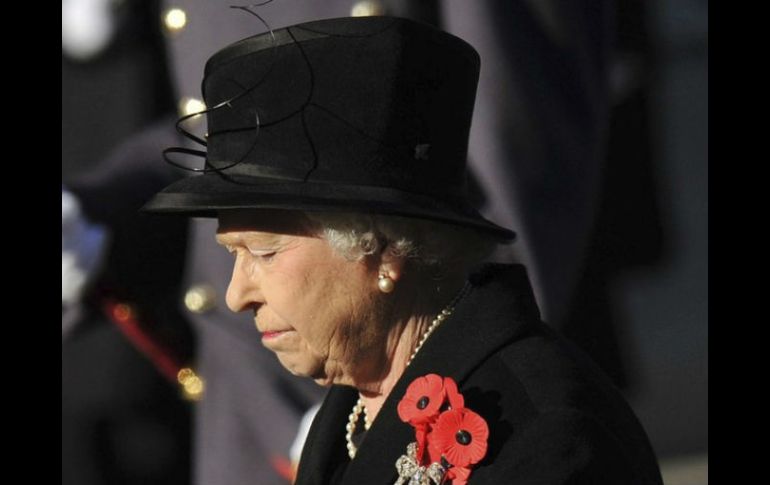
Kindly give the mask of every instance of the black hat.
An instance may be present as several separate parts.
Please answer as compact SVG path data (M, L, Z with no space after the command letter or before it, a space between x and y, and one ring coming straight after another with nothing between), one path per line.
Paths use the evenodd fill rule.
M238 41L213 55L207 62L202 86L208 121L206 173L182 179L164 189L145 205L144 210L209 217L224 209L271 208L316 211L360 211L416 217L472 227L504 240L512 240L516 234L483 218L471 205L466 194L467 143L479 72L479 55L467 42L426 24L394 17L359 17L322 20L295 25Z

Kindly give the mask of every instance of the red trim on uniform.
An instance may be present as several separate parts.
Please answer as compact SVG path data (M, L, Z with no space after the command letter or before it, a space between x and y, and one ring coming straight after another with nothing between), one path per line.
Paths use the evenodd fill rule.
M132 344L153 363L163 376L172 382L177 383L177 376L181 366L172 356L171 352L153 338L151 334L140 325L133 312L129 306L113 300L107 300L103 307L106 315L116 324L119 329Z

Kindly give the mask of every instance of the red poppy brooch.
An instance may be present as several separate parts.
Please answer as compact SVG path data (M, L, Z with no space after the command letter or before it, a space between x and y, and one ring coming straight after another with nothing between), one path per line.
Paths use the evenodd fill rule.
M470 476L471 468L486 455L489 431L487 423L481 416L464 406L464 399L453 378L430 374L413 380L397 408L400 419L415 428L416 441L407 445L407 453L399 458L395 464L400 476L394 485L438 485L451 481L452 485L465 485Z

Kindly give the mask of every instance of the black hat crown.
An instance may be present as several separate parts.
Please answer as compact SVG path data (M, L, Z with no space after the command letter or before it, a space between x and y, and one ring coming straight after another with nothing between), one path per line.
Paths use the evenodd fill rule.
M511 240L513 233L482 218L467 201L465 182L468 137L479 73L479 55L467 42L426 24L390 16L329 19L305 23L244 39L217 52L208 60L202 85L208 120L206 167L214 171L183 180L161 192L147 205L148 210L208 215L227 208L282 208L312 210L351 210L381 212L433 219L474 227Z

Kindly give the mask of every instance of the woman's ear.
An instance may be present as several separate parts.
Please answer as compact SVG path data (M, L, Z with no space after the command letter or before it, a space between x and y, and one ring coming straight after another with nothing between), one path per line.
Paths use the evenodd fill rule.
M381 277L387 277L395 283L401 279L403 275L406 262L406 258L402 256L398 256L393 254L389 247L385 247L380 254L380 258L378 272Z

